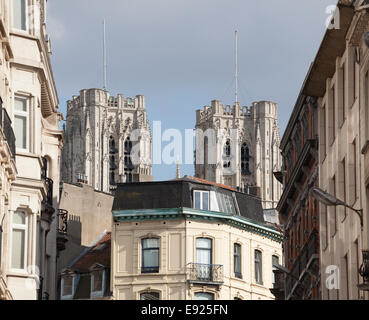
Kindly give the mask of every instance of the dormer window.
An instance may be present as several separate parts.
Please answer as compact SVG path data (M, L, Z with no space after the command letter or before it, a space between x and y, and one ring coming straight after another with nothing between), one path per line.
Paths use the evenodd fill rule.
M193 201L194 205L194 208L200 210L210 210L209 192L207 191L194 191L194 197Z
M100 298L104 296L105 286L105 269L102 269L98 270L93 270L91 273L91 298Z
M73 274L64 274L66 275L62 275L61 286L61 299L64 300L69 300L73 299L74 293L74 278L75 278Z

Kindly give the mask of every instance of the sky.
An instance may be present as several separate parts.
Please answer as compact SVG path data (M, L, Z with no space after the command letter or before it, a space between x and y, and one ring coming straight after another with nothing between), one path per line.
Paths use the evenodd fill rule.
M52 65L60 102L59 109L65 115L67 101L83 89L103 87L103 20L106 20L108 74L107 79L107 90L114 96L120 93L127 97L134 97L139 94L146 95L147 114L152 126L152 121L161 121L163 130L174 128L184 133L184 129L194 129L196 121L196 110L201 109L213 100L220 100L225 104L233 104L235 87L234 76L234 31L238 30L239 98L241 105L249 106L255 101L267 100L278 103L280 132L282 136L311 63L314 59L326 29L327 7L336 4L334 0L134 0L48 0L47 28L52 46ZM154 180L172 180L176 174L176 165L163 165L153 165ZM181 165L181 175L194 175L194 169L192 165Z

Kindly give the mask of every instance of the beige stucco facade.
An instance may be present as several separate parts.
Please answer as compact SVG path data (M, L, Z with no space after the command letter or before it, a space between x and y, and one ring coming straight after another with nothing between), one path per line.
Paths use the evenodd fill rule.
M196 293L203 292L213 294L215 300L231 300L235 299L250 300L271 300L275 298L270 291L272 287L272 255L277 256L282 262L282 252L281 243L240 228L221 223L184 220L164 220L114 223L112 238L112 272L111 283L114 300L139 300L142 293L152 292L159 293L159 300L193 300ZM190 265L196 263L196 238L206 238L212 240L212 262L219 267L218 279L221 284L203 283L198 283L192 278ZM159 238L160 248L159 272L155 274L141 274L142 260L141 249L141 240L147 238ZM262 252L262 274L263 284L255 283L254 256L255 249ZM233 248L235 243L241 245L241 264L242 280L236 277L234 271L234 253Z
M1 57L3 72L0 92L3 96L4 106L10 117L17 141L16 160L17 176L11 187L6 209L3 213L3 254L2 266L3 280L14 299L36 300L40 295L44 298L54 299L56 290L56 259L57 255L56 240L57 219L55 218L58 202L60 174L59 169L63 136L58 126L62 116L58 111L58 99L50 61L50 40L46 32L46 0L30 0L19 2L7 0L2 0L0 5L1 9L1 29L7 53ZM22 255L16 269L14 264L15 243L13 239L17 239L17 249L21 246ZM26 218L24 224L16 226L14 220L16 211ZM22 232L22 240L18 242L20 228ZM42 167L46 176L42 178ZM15 20L15 12L19 20Z
M65 245L65 250L61 252L58 259L58 273L77 257L78 257L85 248L90 246L104 231L111 232L112 224L111 212L114 198L112 195L97 191L93 187L86 185L74 185L63 183L63 185L60 202L60 207L68 211L68 230L67 235L68 241Z
M358 272L362 263L362 250L368 249L368 229L369 225L368 216L368 166L367 149L369 138L368 132L369 124L369 84L368 80L369 60L369 50L364 41L363 35L365 31L369 30L369 13L362 11L354 12L341 6L340 11L342 26L342 30L347 30L345 37L334 40L342 53L337 54L331 75L325 79L325 85L321 88L324 92L319 102L319 186L325 191L335 196L357 210L363 209L363 224L362 228L359 215L353 210L341 206L337 207L328 207L323 204L320 205L321 255L322 299L361 299L368 298L368 294L357 287L364 281ZM337 266L339 271L339 282L335 281L336 288L328 288L326 282L330 274L326 269L330 266ZM328 35L324 41L333 41ZM357 9L360 2L356 1Z

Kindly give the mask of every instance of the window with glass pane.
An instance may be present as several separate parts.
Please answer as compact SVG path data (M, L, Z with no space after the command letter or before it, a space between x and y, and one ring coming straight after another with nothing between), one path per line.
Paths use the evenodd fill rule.
M232 196L217 192L216 194L219 210L221 212L229 214L236 214L236 212Z
M20 270L24 270L26 267L26 254L27 254L26 250L27 228L27 218L26 213L22 212L16 212L13 214L12 229L12 250L11 263L12 269Z
M235 244L234 247L234 272L236 277L238 278L242 278L241 263L241 245L239 244Z
M69 275L67 276L63 276L63 281L62 296L69 296L73 295L73 276Z
M272 265L273 271L275 270L277 270L277 267L276 269L275 265L279 265L279 257L277 256L272 256ZM274 285L275 282L275 276L274 271L273 273L272 271L272 279Z
M145 292L140 295L140 300L160 300L160 294L157 292Z
M92 274L93 278L93 292L102 292L103 290L103 277L104 271L102 270L98 271L94 271Z
M158 239L152 238L154 239L143 239L142 242L142 273L158 273L159 271L159 239Z
M15 105L14 128L16 140L16 147L24 150L28 149L28 134L29 120L28 99L24 98L16 97L14 101Z
M13 0L13 27L20 30L26 31L27 29L27 0Z
M211 280L212 262L212 241L211 239L203 238L198 238L196 242L196 250L197 266L196 264L197 272L197 276L198 280L203 280L207 281Z
M262 252L258 250L255 250L255 280L257 284L263 284L262 273Z
M198 292L200 293L195 293L194 298L194 300L215 300L214 295L215 294L203 292Z
M194 191L194 207L195 209L204 210L208 210L210 209L209 202L209 192L207 191Z

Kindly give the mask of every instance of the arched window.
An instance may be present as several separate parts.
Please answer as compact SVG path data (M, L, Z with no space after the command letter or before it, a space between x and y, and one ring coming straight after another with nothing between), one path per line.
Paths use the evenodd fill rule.
M160 300L160 293L158 292L145 292L140 294L140 300Z
M194 300L215 300L215 298L214 294L205 292L197 292L199 293L195 293L194 298Z
M235 244L234 245L234 269L235 277L241 279L242 279L241 261L241 245L237 243Z
M197 272L197 278L198 280L209 281L212 279L212 239L206 238L198 238L196 242L196 250L197 266L196 264Z
M124 170L126 178L126 182L128 183L133 182L133 175L132 173L134 168L131 157L132 149L132 142L130 139L130 137L128 137L125 142L124 145L124 156L125 154L124 161Z
M224 153L226 157L230 157L231 155L231 143L229 139L226 142L224 149Z
M262 252L258 250L255 250L255 280L257 284L263 284L262 271Z
M251 174L250 167L250 151L248 145L245 143L244 143L241 148L241 171L242 175L249 175Z
M28 216L26 212L22 211L17 211L13 214L12 221L12 240L11 263L11 268L14 270L25 270L27 267L27 258L28 252L27 248L28 228Z
M117 169L116 162L116 158L115 156L117 152L115 141L116 140L112 137L114 136L110 136L109 142L110 164L109 162L110 170L110 185L112 186L116 185L115 176L115 170Z
M147 239L142 239L141 243L142 249L142 273L158 273L159 271L159 262L160 240L157 238L145 238Z

